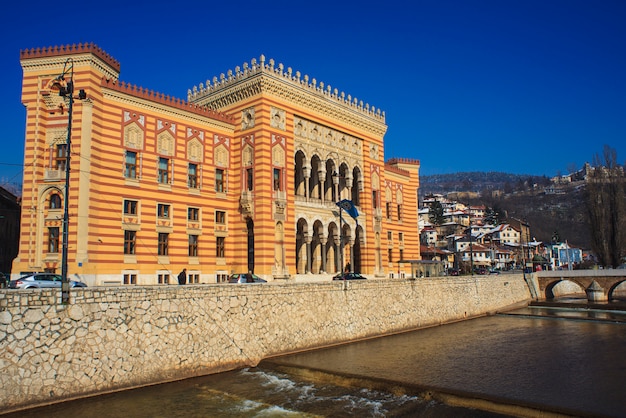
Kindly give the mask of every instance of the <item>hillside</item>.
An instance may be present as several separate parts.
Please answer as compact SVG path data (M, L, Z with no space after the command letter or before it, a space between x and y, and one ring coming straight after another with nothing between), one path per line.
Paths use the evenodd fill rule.
M464 204L481 205L500 209L509 218L523 219L530 224L532 238L549 243L556 231L562 241L566 240L572 245L586 249L590 248L590 236L584 200L584 183L577 182L562 186L555 190L549 189L550 181L544 176L533 176L502 173L476 173L472 172L420 177L420 196L437 193L446 195L453 192L461 195L465 192L473 192L464 199L459 198Z

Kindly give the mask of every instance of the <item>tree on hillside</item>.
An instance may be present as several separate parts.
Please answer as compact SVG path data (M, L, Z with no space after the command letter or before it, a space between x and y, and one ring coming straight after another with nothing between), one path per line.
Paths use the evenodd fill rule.
M626 253L626 208L625 195L626 180L623 167L617 164L617 155L615 150L607 145L604 145L603 161L597 154L594 159L594 166L588 175L586 191L586 204L591 230L591 244L600 265L616 267L622 263L622 259Z
M506 218L505 211L500 208L496 203L494 206L488 206L485 211L484 219L486 223L493 225L498 225L503 222Z
M441 225L445 222L444 213L444 209L442 205L439 201L435 201L430 207L429 212L429 219L432 225Z

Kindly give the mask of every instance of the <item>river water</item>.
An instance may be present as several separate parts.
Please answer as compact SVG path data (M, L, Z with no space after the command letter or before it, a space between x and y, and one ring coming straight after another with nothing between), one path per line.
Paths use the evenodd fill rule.
M558 306L529 307L498 315L480 318L324 349L265 360L257 367L84 399L7 415L11 418L156 417L386 417L464 417L553 416L626 417L626 311L614 305L592 310L565 303Z

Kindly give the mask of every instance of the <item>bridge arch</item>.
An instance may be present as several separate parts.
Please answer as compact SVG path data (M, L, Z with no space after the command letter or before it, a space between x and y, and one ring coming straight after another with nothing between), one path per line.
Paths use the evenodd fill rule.
M545 287L544 294L545 299L550 300L555 298L554 292L554 288L558 285L567 282L573 283L577 285L580 289L581 293L585 293L586 289L585 285L576 280L572 278L554 278L554 279L545 283Z
M621 279L623 280L618 281L611 286L608 290L607 292L607 296L609 301L613 299L613 294L614 292L621 284L626 283L626 278Z

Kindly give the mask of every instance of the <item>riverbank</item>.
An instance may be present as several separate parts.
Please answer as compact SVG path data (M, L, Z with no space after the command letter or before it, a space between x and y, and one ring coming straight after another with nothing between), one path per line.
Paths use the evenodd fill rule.
M519 274L465 278L393 279L342 282L247 285L209 285L91 288L72 291L71 303L67 306L58 304L59 291L50 290L1 291L0 299L0 410L6 411L132 388L255 366L264 358L338 344L481 316L531 299L526 283Z

